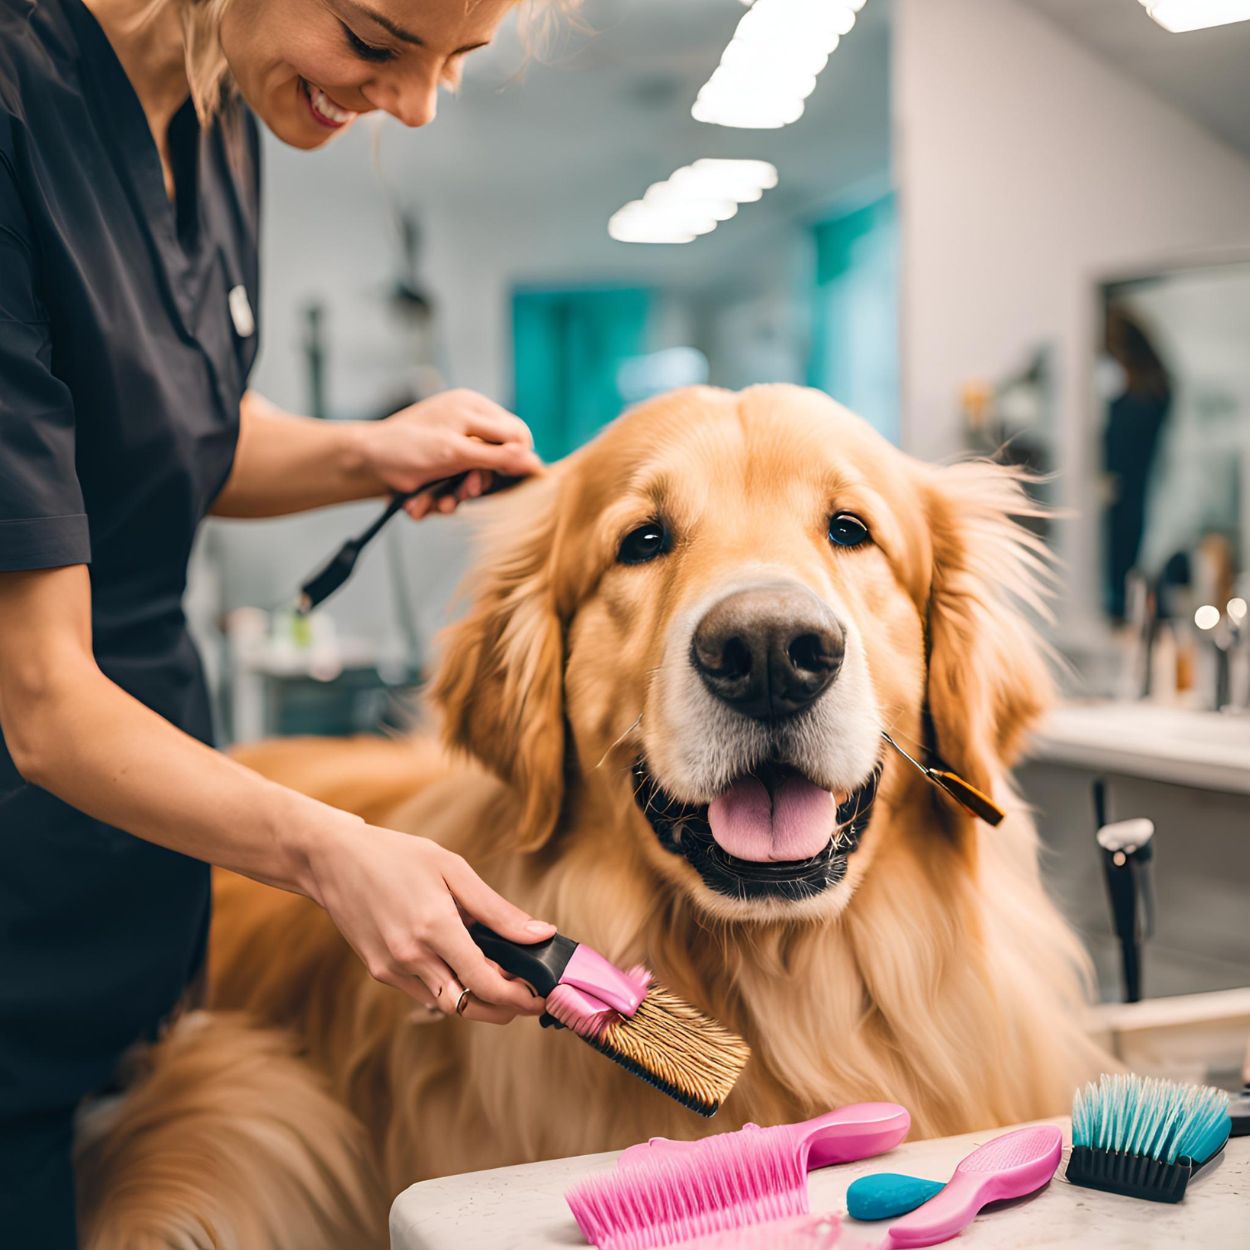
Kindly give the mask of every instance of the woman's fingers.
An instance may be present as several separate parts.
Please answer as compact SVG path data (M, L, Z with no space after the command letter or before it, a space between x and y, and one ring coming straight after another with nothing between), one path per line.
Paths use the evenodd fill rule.
M472 995L465 1003L461 1014L464 1019L479 1022L498 1024L506 1024L517 1018L518 1013L509 1009L480 1002Z
M556 925L535 918L500 895L482 880L463 858L452 856L444 869L444 877L456 901L466 912L509 940L527 944L543 941L554 936Z
M494 471L513 478L527 476L542 470L542 461L528 446L519 442L492 443L465 437L458 449L457 459L465 467Z
M477 1022L496 1024L508 1024L520 1014L514 1009L484 1002L465 989L449 970L438 961L431 961L422 977L404 975L396 978L395 985L409 995L420 1007L418 1017L457 1016ZM430 988L430 982L438 982L439 990L437 996ZM436 966L441 966L443 972L435 971Z
M384 984L402 991L427 1012L450 1015L455 1013L455 1003L462 987L455 980L454 975L448 974L447 984L441 987L441 994L436 993L430 982L438 983L435 977L428 981L422 976L412 974L403 968L397 967L375 978ZM450 982L455 982L454 991L450 988ZM450 1006L445 1005L450 999Z
M511 442L518 442L531 449L533 445L533 435L527 424L520 418L483 396L474 394L472 401L466 404L464 433L491 443L501 444Z
M438 953L454 970L457 977L482 1004L507 1008L513 1012L530 1015L539 1014L543 1008L543 1003L525 982L507 979L486 958L473 941L464 925L457 920L456 924L447 926L434 940Z

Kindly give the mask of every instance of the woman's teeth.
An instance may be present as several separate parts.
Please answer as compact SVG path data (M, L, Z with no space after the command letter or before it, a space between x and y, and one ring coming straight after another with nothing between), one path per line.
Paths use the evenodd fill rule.
M359 114L341 108L332 102L325 92L309 83L304 82L305 95L315 119L324 125L335 128L343 126L352 121Z

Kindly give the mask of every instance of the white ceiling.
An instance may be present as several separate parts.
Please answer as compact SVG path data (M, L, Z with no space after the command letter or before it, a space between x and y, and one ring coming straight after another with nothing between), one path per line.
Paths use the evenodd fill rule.
M1022 0L1028 6L1040 12L1156 94L1162 96L1240 150L1250 153L1250 21L1184 34L1171 34L1152 21L1138 0Z
M388 122L376 133L359 126L311 161L271 146L269 174L314 202L328 197L327 161L337 168L340 196L376 197L376 167L402 199L417 205L464 206L465 214L478 214L483 204L503 201L511 214L545 220L566 233L559 250L570 268L607 275L625 265L633 274L671 281L699 280L718 265L735 266L763 230L780 220L805 215L888 179L890 156L889 97L889 0L869 0L856 26L833 54L801 121L778 131L731 130L695 122L689 114L696 92L715 67L744 10L741 0L584 0L582 31L565 31L558 48L540 58L524 56L513 31L502 32L495 46L471 56L459 96L444 96L435 124L411 134ZM605 231L610 213L683 164L704 156L761 157L779 166L781 185L707 237L677 249L613 243Z

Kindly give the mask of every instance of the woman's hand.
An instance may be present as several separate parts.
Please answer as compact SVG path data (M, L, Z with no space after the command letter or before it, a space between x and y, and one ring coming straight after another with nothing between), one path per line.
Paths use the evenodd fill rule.
M473 390L456 389L430 397L362 430L364 455L370 469L393 491L408 493L429 482L466 472L467 476L455 492L434 499L426 492L407 502L406 511L416 520L433 510L449 514L463 500L485 492L495 472L510 477L529 476L542 466L534 452L532 436L524 421Z
M474 1020L505 1024L519 1014L540 1015L544 1003L522 982L510 979L473 942L465 925L476 918L513 942L534 943L553 936L556 926L532 919L485 884L463 858L428 840L348 819L309 850L310 880L305 891L324 908L376 980L404 991L427 1009L453 1014L463 990L471 991L461 1014Z

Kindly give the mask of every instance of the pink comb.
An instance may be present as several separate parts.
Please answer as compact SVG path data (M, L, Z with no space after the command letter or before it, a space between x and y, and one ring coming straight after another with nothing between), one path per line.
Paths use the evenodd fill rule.
M843 1108L803 1123L765 1128L753 1126L696 1142L676 1142L660 1138L623 1152L614 1171L580 1182L565 1197L586 1239L601 1250L638 1250L675 1244L776 1220L807 1215L810 1211L806 1179L807 1169L867 1157L893 1147L905 1137L911 1122L906 1109L889 1103L865 1103Z
M744 1141L758 1134L760 1147L791 1151L802 1171L810 1171L834 1164L871 1157L893 1148L905 1138L910 1126L910 1117L905 1108L893 1103L871 1102L848 1105L804 1122L764 1128L750 1123L737 1132L697 1141L677 1141L658 1137L626 1149L618 1158L617 1167L631 1167L659 1157L693 1157L713 1143L736 1139Z
M984 1144L961 1161L946 1188L910 1214L889 1227L887 1245L892 1248L910 1248L936 1245L958 1234L988 1202L1023 1197L1048 1184L1057 1169L1062 1154L1062 1133L1055 1126L1037 1126L1012 1131Z

